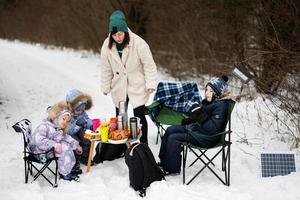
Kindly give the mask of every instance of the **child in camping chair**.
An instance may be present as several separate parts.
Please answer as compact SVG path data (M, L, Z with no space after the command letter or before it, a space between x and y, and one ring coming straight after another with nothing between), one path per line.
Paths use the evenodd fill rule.
M159 164L167 174L175 174L180 173L181 165L181 153L183 149L182 144L184 142L188 142L195 145L199 145L205 147L211 147L217 144L220 140L220 136L212 136L215 134L220 132L225 125L228 106L225 100L229 98L225 91L227 87L228 76L223 76L221 77L214 77L210 80L208 82L205 87L205 98L200 106L198 103L193 104L188 118L183 119L182 125L175 125L167 128L162 139L159 155L160 160Z
M77 141L67 134L66 135L66 131L70 122L71 118L71 112L67 104L63 103L58 103L53 106L48 108L47 113L47 117L35 130L32 134L30 140L30 148L33 153L41 153L49 150L54 147L55 152L55 156L58 157L58 169L61 179L72 181L71 180L79 181L79 176L73 169L76 161L73 150L75 150L78 154L82 154L82 149Z
M92 130L92 121L89 117L87 113L85 111L91 108L92 106L92 100L91 96L82 92L77 89L74 89L69 91L66 95L66 100L67 104L71 107L73 115L68 133L70 135L79 142L79 143L82 147L83 151L82 155L76 155L76 161L77 159L76 168L77 170L82 172L80 168L80 162L86 165L87 165L89 153L91 142L87 139L84 138L85 130L88 129Z

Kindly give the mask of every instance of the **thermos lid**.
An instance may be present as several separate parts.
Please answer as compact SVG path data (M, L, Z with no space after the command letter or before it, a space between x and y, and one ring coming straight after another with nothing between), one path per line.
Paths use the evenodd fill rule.
M119 109L125 109L125 101L120 101L119 104Z
M110 118L110 122L112 123L116 123L117 122L117 118L113 117L114 118Z
M137 122L137 118L135 117L131 117L130 120L130 122Z

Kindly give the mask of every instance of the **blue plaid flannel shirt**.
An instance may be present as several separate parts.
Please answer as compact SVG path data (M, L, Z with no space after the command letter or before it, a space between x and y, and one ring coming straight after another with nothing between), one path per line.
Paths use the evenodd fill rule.
M190 111L191 107L194 102L199 102L197 103L201 104L202 99L200 95L199 96L199 91L196 82L159 82L156 93L154 97L154 101L159 101L165 105L166 107L170 107L172 110L187 113Z

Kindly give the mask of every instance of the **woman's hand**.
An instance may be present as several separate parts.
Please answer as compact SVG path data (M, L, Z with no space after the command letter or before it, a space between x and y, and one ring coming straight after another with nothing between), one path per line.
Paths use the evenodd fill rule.
M153 88L148 88L147 91L150 95L152 93L156 90Z

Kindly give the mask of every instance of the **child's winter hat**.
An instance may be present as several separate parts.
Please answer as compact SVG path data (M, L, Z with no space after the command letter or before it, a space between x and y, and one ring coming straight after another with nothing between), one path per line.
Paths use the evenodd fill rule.
M71 89L66 95L66 101L71 107L73 111L77 109L81 109L86 110L90 109L92 106L92 99L90 95L85 94L77 89Z
M117 32L119 31L124 32L128 32L128 29L125 16L123 12L119 10L118 10L116 11L115 11L111 14L109 24L109 32Z
M211 88L215 91L214 92L217 97L223 95L227 88L227 84L228 78L226 75L221 76L223 77L214 77L209 80L206 86L208 85L212 87Z
M71 113L71 109L69 105L63 102L59 102L61 103L58 103L52 106L47 109L48 113L48 120L52 122L53 122L61 116L65 114L67 114L71 116L72 116Z

